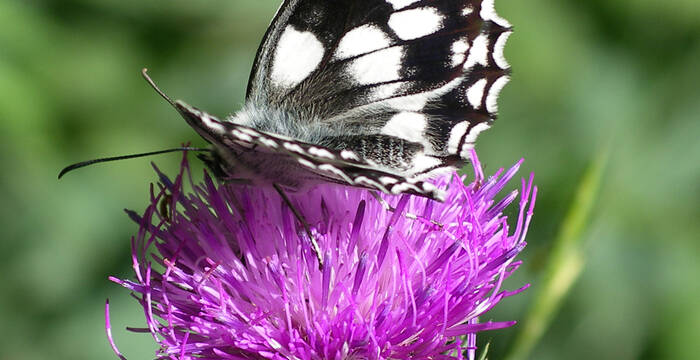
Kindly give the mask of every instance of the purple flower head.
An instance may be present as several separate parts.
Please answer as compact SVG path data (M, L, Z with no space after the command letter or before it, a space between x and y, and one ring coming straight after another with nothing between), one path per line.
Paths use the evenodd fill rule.
M509 292L501 289L501 283L520 265L514 258L522 250L537 191L530 179L522 182L518 217L510 228L502 211L519 196L516 190L497 200L496 196L515 174L520 163L485 180L477 157L472 153L476 179L466 186L457 174L437 181L447 191L446 202L440 203L420 197L381 195L396 211L388 211L367 190L324 184L305 194L290 194L291 201L303 215L320 245L324 266L320 269L306 233L275 190L231 185L217 185L206 173L201 184L193 183L187 161L183 160L181 172L173 182L160 172L159 190L151 192L151 204L142 216L128 212L141 226L132 243L136 281L112 279L132 291L144 309L148 329L159 344L158 358L199 359L457 359L474 356L476 332L511 326L515 322L481 322L477 319L505 297L516 294L528 286ZM193 189L186 193L183 184Z

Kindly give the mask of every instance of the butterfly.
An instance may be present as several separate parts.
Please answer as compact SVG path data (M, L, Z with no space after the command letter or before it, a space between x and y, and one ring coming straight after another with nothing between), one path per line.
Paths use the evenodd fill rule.
M504 44L512 31L511 25L496 14L492 0L285 0L274 17L258 50L248 84L245 104L241 110L221 120L182 101L170 101L193 129L214 147L212 153L200 157L221 179L258 185L273 184L291 192L307 189L319 183L336 183L376 190L391 194L413 194L443 201L444 193L428 181L436 175L452 171L465 163L479 133L489 128L496 117L498 94L509 79L509 66L503 55Z

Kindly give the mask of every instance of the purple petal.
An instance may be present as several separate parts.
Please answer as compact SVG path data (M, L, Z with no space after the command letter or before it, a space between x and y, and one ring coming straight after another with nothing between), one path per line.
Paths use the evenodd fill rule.
M447 193L444 204L416 196L380 196L397 210L389 212L364 189L322 184L305 194L288 194L299 212L303 214L323 252L324 267L319 269L305 231L274 189L218 184L205 173L203 182L194 185L187 161L184 157L180 173L173 181L155 168L161 183L150 196L151 203L142 215L126 212L140 227L132 242L135 280L110 279L132 291L144 310L149 331L160 345L159 358L292 359L403 358L461 359L474 357L475 333L510 326L515 322L479 323L477 319L503 299L523 291L527 285L512 291L501 290L502 281L521 265L515 258L523 250L537 192L532 176L520 188L499 200L495 198L516 173L522 160L508 170L501 171L485 180L477 155L472 151L475 181L465 185L457 174L435 181ZM520 193L521 197L511 233L504 211ZM173 198L168 216L158 213L160 201ZM466 336L466 349L458 338ZM182 187L194 189L187 194Z

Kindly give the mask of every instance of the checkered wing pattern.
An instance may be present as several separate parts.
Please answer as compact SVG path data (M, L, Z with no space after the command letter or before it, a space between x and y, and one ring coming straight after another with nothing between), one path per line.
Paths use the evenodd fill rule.
M495 13L493 0L287 0L280 7L259 48L249 82L246 103L242 110L222 122L179 102L180 111L205 138L215 144L217 151L261 151L275 153L324 180L375 189L390 193L412 193L439 199L439 193L426 180L440 173L454 169L464 162L479 133L490 127L496 117L498 93L509 80L509 66L503 55L504 45L511 32L510 24ZM234 142L217 139L225 136L235 138ZM196 113L203 117L196 121Z

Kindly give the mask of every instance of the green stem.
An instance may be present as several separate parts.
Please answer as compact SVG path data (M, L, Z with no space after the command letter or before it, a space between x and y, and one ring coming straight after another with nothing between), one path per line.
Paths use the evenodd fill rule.
M606 146L597 155L584 174L580 182L573 202L556 236L550 257L542 280L537 286L538 290L527 316L524 320L506 359L511 360L522 360L527 359L533 349L549 326L569 291L580 275L585 265L582 236L586 228L600 189L601 182L610 152L610 146Z

